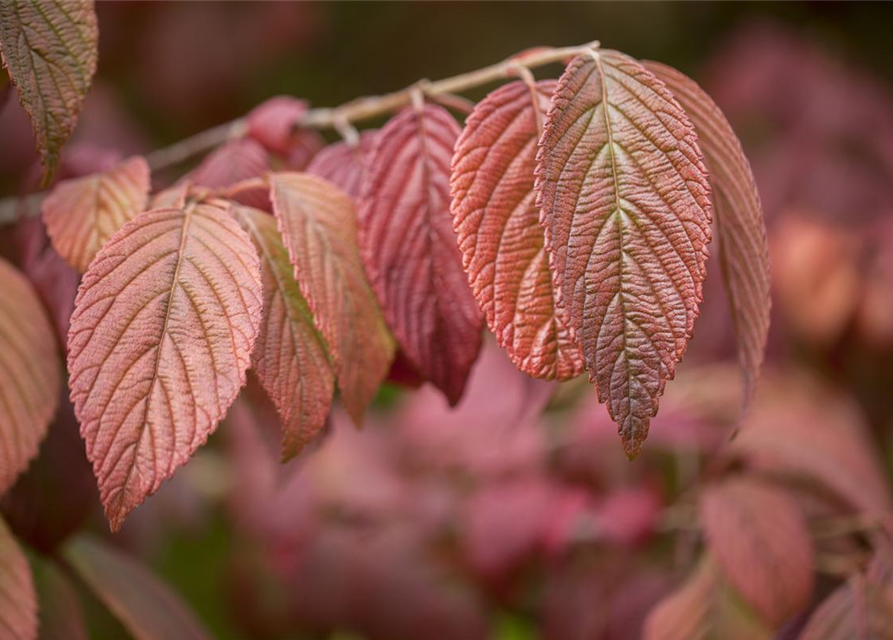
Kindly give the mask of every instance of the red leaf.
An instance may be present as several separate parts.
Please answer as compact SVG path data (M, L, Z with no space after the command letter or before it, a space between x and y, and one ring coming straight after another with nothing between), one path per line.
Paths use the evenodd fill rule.
M813 590L815 563L813 546L803 515L790 497L780 490L754 480L743 478L727 480L704 490L699 503L699 513L709 549L729 582L766 622L776 627L807 605Z
M36 556L32 556L32 564L38 600L39 628L39 640L90 640L76 591L69 580L53 561Z
M864 580L863 576L855 576L839 587L822 602L810 618L801 635L799 640L893 640L893 593Z
M449 169L453 146L459 134L458 125L444 108L426 104L422 109L407 108L389 121L379 133L377 143L370 157L359 206L360 239L365 264L389 325L408 359L423 376L444 392L451 404L455 405L462 395L470 369L480 350L482 318L463 269L449 210Z
M534 180L537 146L543 119L555 81L540 81L534 89L519 81L501 87L478 104L467 120L453 156L451 182L453 220L470 285L498 341L521 370L535 377L564 380L577 376L583 371L582 353L555 311L552 281L535 199Z
M0 259L0 375L0 494L6 492L37 452L57 407L60 381L58 356L54 331L35 292L24 276L5 261Z
M767 341L771 308L769 253L762 208L751 168L738 139L724 115L708 94L692 80L673 68L655 62L645 61L644 66L664 82L679 102L694 125L709 174L718 236L719 254L738 344L738 358L743 371L744 385L742 418L746 413L754 395Z
M342 189L347 194L356 199L360 196L361 185L367 157L374 147L377 135L377 130L366 130L361 133L356 147L351 147L347 142L343 141L329 145L316 154L307 168L307 172L326 179Z
M98 53L98 26L92 0L7 0L0 3L0 53L12 81L17 87L19 98L31 121L44 169L43 186L50 183L59 161L60 150L75 128L80 110L96 69Z
M156 490L207 439L242 387L261 320L262 296L259 261L252 242L226 210L214 204L190 204L184 209L154 209L130 221L101 249L83 278L71 323L68 362L71 396L112 529L117 531L128 513Z
M295 123L308 110L306 101L287 96L277 96L266 101L251 111L247 116L248 134L271 152L284 156L288 154L293 145L298 132L295 128Z
M187 606L162 582L145 567L123 553L87 536L80 536L67 545L64 555L79 576L93 592L121 622L136 640L207 640L212 637Z
M208 187L214 189L226 187L247 179L261 176L269 170L269 164L267 154L263 147L254 140L246 138L228 141L213 151L191 172L184 178L199 186Z
M587 370L618 426L628 456L639 453L667 380L672 378L692 333L701 297L710 231L709 186L692 125L664 85L633 59L612 50L577 56L560 78L546 122L538 156L537 189L558 306L582 346Z
M270 175L271 200L300 289L313 314L315 322L334 358L339 388L348 411L356 424L360 423L365 410L387 373L394 354L394 345L372 291L366 279L360 259L353 203L350 198L330 183L311 175L295 173L278 173Z
M83 273L99 249L120 227L145 209L150 191L150 170L144 158L136 156L121 163L106 172L64 181L56 185L42 204L43 218L54 248L69 264Z
M3 520L0 518L0 627L3 631L3 637L12 640L35 640L37 636L37 599L30 567L24 554Z
M264 313L261 328L251 361L260 381L281 414L283 428L282 457L285 461L298 454L324 427L331 407L335 376L325 342L315 327L310 309L293 275L294 271L273 217L259 210L235 205L233 212L254 243L261 258L261 268L264 296Z

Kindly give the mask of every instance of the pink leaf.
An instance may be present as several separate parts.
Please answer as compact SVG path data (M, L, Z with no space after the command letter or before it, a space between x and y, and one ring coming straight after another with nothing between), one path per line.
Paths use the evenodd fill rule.
M12 640L35 640L37 636L37 598L30 568L25 555L5 523L0 518L0 629L3 633L3 637Z
M347 194L356 199L360 196L361 185L368 156L375 146L377 130L366 130L361 133L357 146L352 148L347 142L343 141L329 145L316 154L307 168L307 172L326 179L342 189Z
M266 101L250 112L247 117L248 127L248 135L261 144L269 151L284 156L288 154L294 143L297 132L295 126L298 119L308 110L306 101L293 98L289 96L277 96Z
M820 604L810 618L801 635L799 640L893 640L893 593L867 581L861 576L855 576L838 588Z
M194 184L214 189L227 187L243 180L261 176L269 170L269 164L267 154L263 147L254 140L247 138L242 138L228 141L213 151L203 160L201 164L185 177Z

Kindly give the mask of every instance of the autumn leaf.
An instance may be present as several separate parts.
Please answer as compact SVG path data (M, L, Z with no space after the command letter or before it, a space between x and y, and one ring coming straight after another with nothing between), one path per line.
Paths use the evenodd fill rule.
M192 203L181 209L153 209L130 221L103 246L85 274L78 293L71 322L68 363L71 397L112 529L117 531L127 514L153 492L204 443L235 398L243 382L260 324L262 300L259 260L248 236L221 205Z
M864 576L856 575L840 586L824 600L810 617L799 639L806 640L893 640L893 592L865 580Z
M36 454L57 408L60 385L60 370L55 333L36 293L25 277L8 263L0 258L0 378L0 495L6 492Z
M538 155L537 176L538 199L557 299L556 304L583 349L586 369L617 424L628 456L638 455L667 380L672 378L692 333L701 298L711 221L707 173L698 150L696 134L682 109L662 83L633 59L615 51L593 51L574 58L560 79L544 127Z
M42 215L54 248L74 268L83 273L102 245L122 226L129 220L145 209L150 191L150 169L142 157L136 156L123 162L106 172L64 181L55 186L42 204Z
M259 379L280 413L283 427L282 457L285 461L298 454L324 427L331 407L335 374L325 341L317 330L309 307L294 276L294 271L273 216L253 208L238 205L233 208L234 215L253 241L260 257L264 299L263 321L251 361Z
M247 135L261 144L265 148L270 151L284 156L288 154L298 134L295 126L297 121L307 110L308 106L306 101L289 96L282 95L271 98L253 109L246 117L247 127Z
M120 621L136 640L209 640L211 636L201 623L179 597L145 567L123 553L87 535L82 535L67 543L64 556L78 575L95 595Z
M376 146L369 159L358 210L363 258L373 286L395 337L414 368L443 392L453 406L459 401L481 344L482 315L468 285L450 216L449 171L454 144L459 134L459 127L447 111L435 104L404 109L380 130Z
M75 588L65 574L52 560L34 555L32 559L33 578L36 588L38 603L39 635L39 640L89 640L84 618Z
M699 501L699 517L706 536L707 545L727 580L766 622L775 628L807 605L813 590L815 561L813 545L803 516L792 499L781 490L748 478L728 479L705 489Z
M356 424L360 424L364 412L387 373L394 354L394 344L364 272L359 253L353 201L335 186L315 176L298 173L275 173L270 175L271 199L283 240L294 269L294 276L333 357L338 385L347 410Z
M375 145L377 130L366 130L360 133L357 144L353 147L344 140L327 146L315 155L307 168L307 172L325 179L331 182L355 199L359 197L366 163L369 155Z
M38 627L37 614L37 599L32 574L26 557L4 521L0 518L0 634L4 639L15 640L36 640Z
M744 386L741 416L745 415L754 396L768 336L771 306L769 252L761 203L750 165L730 124L710 96L692 80L673 68L656 62L647 61L642 64L666 84L685 111L695 128L709 174L716 225L719 255L738 345L738 359L743 372Z
M43 185L49 185L58 164L60 151L74 129L85 97L96 69L98 53L98 28L93 0L4 0L0 5L0 53L11 80L16 86L20 100L31 121L44 169Z
M522 371L539 378L566 380L583 372L582 354L554 309L554 293L534 189L534 171L543 118L556 82L543 80L532 87L519 81L503 86L490 94L474 108L457 143L452 163L451 187L453 220L470 285L498 342Z
M195 185L215 189L226 187L247 179L261 176L269 170L269 163L267 153L259 143L250 138L241 138L228 141L207 155L200 165L187 175L184 179Z

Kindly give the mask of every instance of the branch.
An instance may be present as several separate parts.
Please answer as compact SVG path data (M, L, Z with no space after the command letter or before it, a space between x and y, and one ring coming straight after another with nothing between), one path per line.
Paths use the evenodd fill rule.
M459 106L457 94L498 81L521 75L527 70L557 62L600 47L598 40L584 45L558 48L543 48L534 52L511 58L478 70L433 82L422 80L402 90L378 96L359 97L335 108L316 108L308 110L295 123L296 127L322 129L332 128L343 130L355 122L393 113L411 103L413 93L421 92L426 98ZM146 158L152 172L178 165L192 157L209 151L230 139L246 135L246 123L244 117L204 131L167 147L148 154ZM0 199L0 225L16 222L21 215L35 215L46 192L36 192L23 198L11 197Z

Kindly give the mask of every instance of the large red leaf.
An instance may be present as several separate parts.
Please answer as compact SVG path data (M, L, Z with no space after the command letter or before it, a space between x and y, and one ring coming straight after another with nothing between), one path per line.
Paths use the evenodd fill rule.
M26 557L5 523L0 518L0 637L10 640L35 640L37 636L37 598L30 568Z
M521 370L535 377L566 380L583 372L583 355L554 309L554 293L534 191L534 170L543 117L556 82L540 81L534 89L519 81L505 85L489 95L474 108L457 143L452 163L451 188L453 221L471 287L497 340Z
M806 606L812 594L815 565L814 549L804 518L794 501L781 490L746 478L728 480L705 489L700 499L699 510L701 524L704 529L708 546L728 581L767 623L777 626Z
M862 576L855 576L830 594L813 613L799 638L803 640L893 640L893 593L867 580Z
M744 380L742 411L744 416L754 395L767 340L770 320L770 274L768 245L760 200L750 165L730 124L710 96L692 80L673 68L651 61L642 63L668 86L694 125L709 174L718 238L719 254L738 344L738 358L742 368Z
M264 317L252 359L258 377L280 413L283 427L282 456L285 461L296 455L324 426L331 407L335 376L325 341L315 327L310 309L293 274L294 270L273 216L259 210L243 206L233 206L234 214L251 237L260 255L264 297Z
M359 253L354 208L351 198L330 183L315 176L297 173L278 173L270 175L271 198L282 236L294 268L294 275L314 317L316 325L330 349L334 359L339 389L346 407L355 423L361 423L363 413L387 374L394 352L394 344L364 272Z
M118 530L127 514L160 486L209 437L244 383L261 318L262 296L259 261L251 240L224 208L212 204L189 204L183 209L155 209L136 217L119 230L99 252L83 278L71 323L68 364L72 399L112 530Z
M32 556L33 576L38 599L39 640L90 640L76 591L68 578L52 560L37 556Z
M38 297L25 277L4 260L0 259L0 354L0 496L7 490L36 454L57 407L60 381L59 364L55 334Z
M450 216L449 171L454 144L459 134L459 126L444 108L434 105L407 108L389 121L379 133L376 146L370 157L359 206L361 245L365 264L389 324L402 349L414 367L444 393L454 406L461 396L481 343L482 316L468 285Z
M345 141L338 142L327 146L315 155L307 168L307 172L328 180L340 188L346 193L355 199L360 196L361 185L368 154L373 150L376 140L377 130L366 130L361 133L357 144L353 147Z
M31 121L44 168L44 183L48 185L57 167L61 148L75 128L80 110L96 69L98 53L98 26L92 0L4 0L0 5L0 52L12 82L16 85L20 100Z
M42 204L43 218L54 248L71 266L83 273L98 250L115 232L129 220L145 209L151 187L149 166L142 157L136 156L119 164L108 171L61 182L52 191Z
M584 54L574 59L560 79L545 124L538 157L537 176L538 199L557 296L557 305L583 348L585 364L618 427L628 456L639 453L667 380L672 378L692 333L701 298L711 220L708 182L693 126L662 82L631 58L612 50Z
M136 640L209 640L211 636L201 623L179 597L145 567L123 553L88 536L80 536L69 543L65 550L65 557L80 577L93 592L121 622Z

